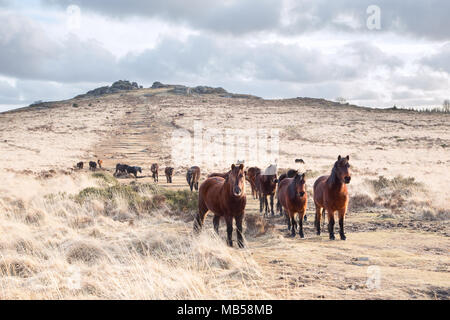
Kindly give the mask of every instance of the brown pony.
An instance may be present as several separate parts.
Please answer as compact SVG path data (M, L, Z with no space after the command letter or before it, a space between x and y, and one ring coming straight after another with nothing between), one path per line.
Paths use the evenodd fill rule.
M158 182L159 181L158 174L159 165L157 163L153 163L151 166L152 177L154 180L154 182Z
M255 182L260 202L260 213L264 212L264 216L267 216L269 208L268 203L267 196L270 196L270 204L271 208L270 210L273 217L274 211L273 207L274 201L274 197L277 184L277 175L275 174L270 175L262 174L257 174Z
M231 167L231 171L226 178L215 176L207 179L201 184L199 192L199 212L194 221L194 231L199 232L202 227L205 218L208 211L214 212L213 222L215 231L218 233L219 229L219 223L221 216L225 219L227 226L227 242L229 246L233 245L232 239L233 223L233 217L236 222L238 246L242 248L244 244L242 232L242 226L246 201L244 173L243 164L236 166L234 163Z
M329 222L328 226L329 236L330 240L335 240L334 227L335 221L334 214L337 210L339 215L340 236L341 240L345 240L346 238L344 231L344 220L348 205L349 198L346 184L350 184L351 178L349 160L349 156L343 158L339 155L338 159L335 163L332 170L331 175L319 177L314 184L314 199L316 210L315 224L317 232L317 235L320 235L320 229L321 213L326 210Z
M232 171L229 171L225 173L212 173L207 176L207 178L216 177L221 177L225 179L231 172Z
M166 177L167 183L172 183L172 179L174 168L172 167L166 167L164 173L165 171L165 175Z
M186 176L187 183L189 184L191 192L192 192L194 188L198 191L198 185L200 177L200 168L197 166L192 166L192 167L188 169Z
M304 238L303 227L303 218L306 212L307 204L307 196L305 178L305 174L297 174L292 178L285 178L280 182L277 194L278 196L278 200L283 208L286 210L288 222L288 228L291 229L291 223L292 225L292 237L295 237L296 228L297 224L295 217L298 212L299 224L299 234L301 238Z
M246 170L245 172L245 176L246 180L250 183L253 199L258 199L258 194L256 186L256 176L260 174L261 173L261 169L257 167L251 167Z
M99 159L97 161L99 168L102 168L103 162L103 160Z

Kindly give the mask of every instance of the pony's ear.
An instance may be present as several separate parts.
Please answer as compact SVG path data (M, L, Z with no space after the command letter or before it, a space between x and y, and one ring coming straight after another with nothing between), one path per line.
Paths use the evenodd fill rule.
M338 161L341 160L341 155L338 156Z
M348 161L350 159L348 154L346 158Z
M234 170L235 166L234 162L231 166L231 169Z
M242 163L239 165L239 169L242 170L243 170L244 166Z

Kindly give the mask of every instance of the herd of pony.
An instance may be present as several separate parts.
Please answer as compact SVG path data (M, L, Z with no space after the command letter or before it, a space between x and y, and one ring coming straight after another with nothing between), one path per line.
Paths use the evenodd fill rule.
M238 247L244 247L244 241L242 227L246 204L245 179L249 182L253 199L259 199L260 211L265 217L270 214L274 217L274 197L277 201L276 208L280 215L285 215L288 228L294 238L298 230L299 237L304 238L303 223L306 219L306 212L308 197L306 186L305 173L301 173L297 170L291 169L277 177L276 166L272 165L263 171L257 167L251 167L244 171L244 163L231 164L231 169L225 173L212 173L199 185L201 171L198 166L193 166L187 169L186 179L191 191L198 191L198 212L194 220L194 232L198 233L202 228L206 216L208 212L214 213L213 222L214 229L218 234L221 217L225 220L227 228L227 245L232 246L233 219L236 225ZM339 232L340 240L346 240L344 229L344 221L348 206L349 198L347 186L351 180L349 156L343 157L339 155L333 166L330 174L321 176L313 184L313 199L315 206L315 219L314 223L317 235L321 234L321 218L325 219L326 212L328 220L328 231L330 240L334 240L335 213L338 212ZM142 168L118 163L113 176L121 174L133 174L136 179L138 173L142 173ZM167 183L172 183L174 167L166 167L164 171ZM153 163L150 169L155 182L159 182L158 173L159 167L157 163ZM89 170L95 170L98 164L101 169L103 160L89 161ZM76 164L78 169L83 169L83 163ZM296 159L295 163L304 163L302 159Z

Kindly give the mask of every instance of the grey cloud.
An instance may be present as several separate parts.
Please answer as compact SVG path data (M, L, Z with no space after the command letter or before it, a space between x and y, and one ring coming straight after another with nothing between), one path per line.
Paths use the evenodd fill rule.
M122 1L118 0L108 1L76 0L75 1L69 0L58 1L54 0L44 0L43 4L58 6L65 9L68 5L78 5L83 10L89 10L114 17L119 18L124 18L130 16L135 16L159 18L175 23L186 24L198 29L205 29L225 33L237 34L274 28L278 25L281 8L278 0L262 0L228 1L193 0L189 1L171 0L159 1L161 0L150 0L142 1L138 0Z
M43 30L39 28L39 25L24 17L17 15L2 13L0 17L2 21L2 28L0 28L0 43L1 47L0 56L0 74L7 76L24 79L47 80L66 82L90 81L101 81L105 79L114 80L118 75L116 68L116 60L114 56L94 41L80 41L77 37L72 36L62 42L56 42L48 38Z
M317 0L304 0L292 1L293 5L285 9L285 14L281 14L283 7L282 2L274 0L220 1L198 0L189 1L173 0L163 1L133 0L129 1L71 0L58 1L54 0L43 0L44 4L57 6L64 8L71 4L77 4L84 10L90 10L102 14L120 18L135 16L159 18L175 23L186 24L194 28L238 35L244 33L266 31L280 32L289 35L296 35L311 31L327 29L351 32L374 32L367 29L366 24L368 16L366 9L371 5L376 5L380 7L382 28L378 32L392 32L433 39L450 39L450 20L447 15L450 10L450 2L446 0L412 1L396 0L343 0L339 1ZM340 22L342 17L346 17L355 22L355 25Z
M450 74L450 42L443 45L440 52L425 58L420 62L436 70L445 72L449 74Z
M198 78L218 80L226 78L261 80L277 80L282 82L311 83L334 80L345 81L363 77L376 68L382 66L389 68L394 68L402 64L399 60L384 53L375 46L363 43L350 44L342 48L337 48L338 53L334 55L325 55L318 50L310 49L298 45L266 44L251 46L236 40L229 40L228 42L216 41L212 38L204 36L194 36L184 42L173 39L166 39L153 49L147 50L138 55L129 55L120 61L121 69L131 73L133 77L144 78L150 75L154 77L181 81L185 80L189 81Z

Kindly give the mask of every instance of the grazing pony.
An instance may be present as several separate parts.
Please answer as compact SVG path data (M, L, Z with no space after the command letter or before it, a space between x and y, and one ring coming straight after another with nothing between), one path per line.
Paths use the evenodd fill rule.
M120 163L116 164L116 169L114 175L115 176L119 173L126 173L129 166L125 164L121 164Z
M159 165L157 163L153 163L151 166L152 177L154 180L154 182L158 182L159 180L158 173Z
M77 168L81 170L81 168L82 170L84 166L84 162L78 162L76 166Z
M102 160L98 159L97 161L99 168L102 168L103 162Z
M129 174L133 174L137 179L137 172L142 173L142 168L138 166L127 166L126 171Z
M188 184L189 184L191 192L192 192L194 188L198 191L199 190L198 185L200 177L200 168L197 166L193 166L187 170L186 179Z
M277 195L278 200L281 205L286 211L288 222L288 229L291 229L292 224L292 237L295 237L297 223L295 217L298 213L299 225L299 234L301 238L304 238L303 227L303 218L306 212L307 204L307 196L305 178L305 174L297 174L292 178L284 178L279 184Z
M304 164L305 163L303 159L295 159L295 163L300 163Z
M335 220L334 214L337 210L339 215L340 236L341 240L345 240L346 238L344 231L344 220L348 205L349 197L346 184L350 184L351 178L349 160L349 156L343 158L339 155L338 159L335 163L332 170L331 175L319 177L314 184L314 200L316 209L315 224L317 235L320 235L320 229L321 213L326 210L328 218L328 228L330 240L335 240L334 229Z
M97 163L94 161L90 161L89 164L89 169L95 171L97 167Z
M166 177L167 183L172 183L172 179L174 168L172 167L166 167L164 173L165 171L165 175Z
M260 174L261 173L261 169L257 167L249 167L245 172L245 176L246 180L250 183L253 199L257 199L258 198L258 194L256 186L256 176Z
M260 203L260 213L262 213L265 208L264 216L268 216L268 203L267 196L270 196L270 204L271 208L270 210L273 217L274 211L273 206L274 198L277 182L278 182L276 172L276 167L272 165L265 170L264 174L258 174L256 177L256 187L259 195Z
M219 224L221 216L225 219L227 226L227 245L233 246L232 238L233 224L233 217L236 222L238 246L241 248L244 247L244 243L242 231L242 226L246 201L244 173L244 164L237 166L234 163L231 167L231 172L224 178L217 176L207 178L200 186L198 203L199 207L199 211L194 222L194 230L197 234L201 229L208 210L214 213L213 223L215 231L219 233Z

